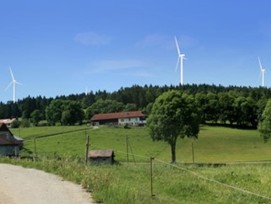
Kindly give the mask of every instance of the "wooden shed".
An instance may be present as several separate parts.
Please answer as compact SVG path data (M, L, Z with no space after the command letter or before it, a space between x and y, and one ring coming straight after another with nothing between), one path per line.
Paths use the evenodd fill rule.
M93 150L89 151L88 155L88 159L91 164L111 164L111 166L114 162L114 156L115 158L114 151L112 150Z
M19 156L19 152L20 150L23 146L23 139L13 135L8 128L5 123L0 123L0 156Z

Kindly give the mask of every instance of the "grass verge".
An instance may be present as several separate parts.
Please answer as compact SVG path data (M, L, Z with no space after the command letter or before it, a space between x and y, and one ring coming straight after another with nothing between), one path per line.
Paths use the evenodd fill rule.
M268 198L271 186L271 164L259 165L225 166L216 168L208 167L200 167L173 166L165 163L155 162L153 173L153 191L156 196L151 196L150 185L150 165L147 163L124 163L117 165L109 166L105 165L97 166L84 165L82 159L67 157L59 160L41 159L34 161L4 158L0 158L0 162L15 164L30 168L37 168L60 176L67 180L72 181L83 186L88 191L92 193L93 199L97 202L101 202L110 204L121 203L212 203L271 203L271 198ZM236 190L235 188L227 187L224 184L235 187L242 190ZM203 177L211 180L202 179ZM247 193L248 191L253 193Z

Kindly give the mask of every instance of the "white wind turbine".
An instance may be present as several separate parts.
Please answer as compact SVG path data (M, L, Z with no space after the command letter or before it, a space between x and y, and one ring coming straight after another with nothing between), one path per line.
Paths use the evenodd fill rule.
M176 67L176 71L177 69L177 67L180 62L180 84L182 85L184 84L183 75L183 62L185 58L186 60L185 55L185 54L180 52L180 50L178 42L176 36L175 37L175 42L178 54L178 57Z
M13 73L11 69L11 67L8 68L10 68L10 72L12 80L6 88L6 91L12 84L13 90L13 103L17 102L16 101L16 84L21 85L22 85L19 81L18 83L14 77Z
M262 88L263 87L265 86L264 76L265 74L265 70L262 65L259 57L258 56L258 60L260 68L261 83Z

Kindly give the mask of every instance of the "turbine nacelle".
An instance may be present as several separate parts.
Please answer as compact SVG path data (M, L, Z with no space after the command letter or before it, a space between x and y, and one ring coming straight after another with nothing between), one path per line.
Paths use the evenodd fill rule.
M180 53L179 58L186 59L185 56L185 54L181 54Z

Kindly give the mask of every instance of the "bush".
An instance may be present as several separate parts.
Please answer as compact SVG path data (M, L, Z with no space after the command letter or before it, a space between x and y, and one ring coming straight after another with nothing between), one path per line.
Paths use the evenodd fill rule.
M45 120L43 120L39 122L38 125L39 126L49 126L48 122Z
M125 129L130 129L130 127L128 123L125 123L124 128Z
M30 121L27 119L23 119L21 122L20 126L23 127L30 127Z
M11 124L11 128L19 128L20 124L21 123L17 120L16 120Z

